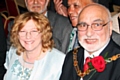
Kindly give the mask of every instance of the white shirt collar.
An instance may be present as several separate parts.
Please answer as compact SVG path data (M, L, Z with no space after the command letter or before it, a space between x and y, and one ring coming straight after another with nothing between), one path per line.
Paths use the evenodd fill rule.
M48 13L46 10L45 16L48 17L47 15Z

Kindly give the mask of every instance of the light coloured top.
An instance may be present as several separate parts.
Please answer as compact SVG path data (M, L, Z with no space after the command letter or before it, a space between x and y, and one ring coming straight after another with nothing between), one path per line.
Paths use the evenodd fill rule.
M118 17L120 16L120 13L117 14L112 17L113 25L113 30L120 34L120 32L119 29L120 31L119 27L120 25L118 21Z
M45 58L39 59L41 60L36 60L33 65L33 68L31 69L28 68L22 69L23 66L20 63L19 59L21 59L21 56L18 56L16 53L16 49L12 47L11 47L9 51L8 53L7 51L6 61L4 65L7 70L7 71L4 77L4 80L59 80L59 78L61 74L62 67L65 56L65 54L61 52L54 48L50 51L49 49L44 57ZM26 74L26 77L23 76L25 76ZM23 74L24 71L24 75Z

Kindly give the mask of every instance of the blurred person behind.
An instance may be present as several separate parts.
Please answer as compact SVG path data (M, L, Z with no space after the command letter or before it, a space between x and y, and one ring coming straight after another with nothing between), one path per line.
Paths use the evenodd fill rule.
M57 13L66 17L68 17L67 9L68 3L67 5L68 0L51 0L50 3L49 9L55 12L57 12ZM112 13L113 11L113 3L114 3L117 4L115 3L120 4L116 2L119 2L119 0L112 0L114 1L110 0L93 0L91 1L96 2L103 5L108 8ZM90 2L88 0L85 0L86 3L87 1ZM81 1L82 3L82 0ZM83 2L84 2L84 1L83 0Z
M69 6L68 2L70 1L67 0L51 0L50 3L50 7L49 5L50 9L50 10L55 11L59 14L64 16L67 17L68 17L68 13L67 9ZM87 0L80 0L82 6L83 3L87 3L83 5L86 5L91 1ZM93 2L98 2L98 0L90 0ZM74 0L73 1L74 3ZM52 8L53 7L55 8Z
M71 34L71 36L74 32L74 36L72 36L74 37L70 36L70 41L68 49L67 53L68 52L73 49L81 45L78 43L77 32L76 26L78 22L78 18L79 14L84 7L90 4L96 3L98 1L96 0L68 0L68 15L73 27ZM71 40L71 38L72 38L72 39Z
M9 52L7 52L6 60L5 65L5 69L6 67L7 71L4 77L4 80L41 80L39 79L46 80L59 80L60 75L61 73L62 65L64 60L65 54L54 48L54 42L52 38L52 30L48 19L42 14L37 13L33 12L26 12L16 17L11 32L11 38L10 36L11 42L13 47L10 48Z
M96 3L98 1L96 0L68 0L68 14L73 27L76 27L78 20L78 18L79 14L84 7L90 4Z

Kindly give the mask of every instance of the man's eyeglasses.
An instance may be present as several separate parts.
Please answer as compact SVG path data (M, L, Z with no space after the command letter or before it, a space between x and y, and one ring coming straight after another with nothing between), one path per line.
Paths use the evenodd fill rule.
M108 21L108 22L104 24L101 22L95 22L90 25L86 24L88 23L82 22L77 24L77 27L78 31L86 31L88 27L88 26L92 26L90 27L95 31L99 31L103 29L103 27L107 25L110 21Z
M29 34L33 37L34 35L34 37L38 35L40 32L41 31L29 31L31 32L23 31L19 31L19 33L18 33L20 37L24 37L28 34Z

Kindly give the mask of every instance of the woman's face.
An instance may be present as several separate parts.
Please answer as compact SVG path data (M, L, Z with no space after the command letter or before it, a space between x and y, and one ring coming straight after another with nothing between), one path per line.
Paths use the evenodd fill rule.
M39 48L42 47L41 34L37 29L37 28L34 23L33 20L29 20L25 25L19 32L19 37L18 35L20 43L22 46L23 47L24 47L26 51L32 51L37 49L41 49Z

